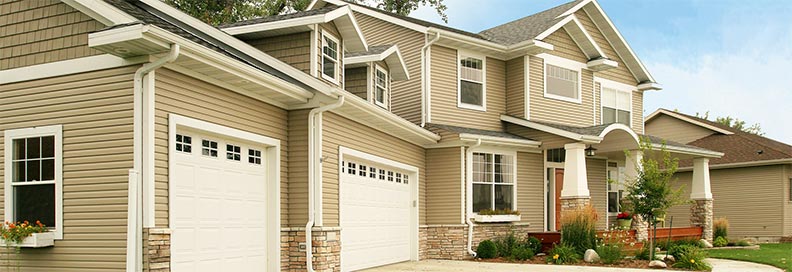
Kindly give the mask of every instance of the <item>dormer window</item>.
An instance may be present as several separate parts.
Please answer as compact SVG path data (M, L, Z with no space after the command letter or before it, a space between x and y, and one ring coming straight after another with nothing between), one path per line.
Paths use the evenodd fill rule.
M327 33L323 32L322 35L322 65L321 69L322 73L322 77L333 82L338 82L339 66L339 43L338 39L332 36Z
M387 104L389 88L390 83L387 70L378 65L375 66L374 89L374 103L384 108L387 108Z
M459 77L458 103L458 107L486 111L485 71L485 58L482 56L475 56L470 54L460 53L459 56L459 69L458 73Z

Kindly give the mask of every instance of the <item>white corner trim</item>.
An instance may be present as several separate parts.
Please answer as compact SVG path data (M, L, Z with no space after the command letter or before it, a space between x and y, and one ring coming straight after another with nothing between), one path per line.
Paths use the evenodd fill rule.
M5 222L13 222L18 221L14 218L13 199L12 171L13 143L13 139L43 136L54 136L55 146L54 145L55 167L54 171L55 201L55 222L54 239L59 240L63 240L63 139L63 132L62 125L45 126L6 130L4 132L5 159L4 160L5 167L4 184L5 195L4 199L5 215ZM42 184L53 184L51 182Z
M125 59L108 54L99 55L60 61L17 68L0 71L0 84L6 84L32 80L80 73L133 65L142 63L148 60L148 56L137 57Z
M137 19L123 12L101 0L61 0L66 4L77 10L102 23L106 26L110 26L128 23L138 21Z
M281 180L280 175L281 171L280 167L281 157L280 153L281 145L280 140L208 122L178 115L170 113L168 116L168 139L169 143L175 142L177 128L181 127L185 127L213 134L220 134L262 144L268 148L263 152L267 157L267 209L268 219L266 224L267 230L267 250L268 260L267 271L280 271L280 238L281 234L280 215L280 188ZM168 161L168 165L169 177L175 177L175 168L172 150L173 146L169 144ZM169 197L169 206L174 203L172 193ZM169 226L173 226L173 216L169 216ZM169 182L168 185L173 190L173 183ZM172 207L169 207L169 211L173 211Z
M531 83L530 70L531 69L530 64L530 55L525 55L524 58L524 119L530 120L530 113L531 91L530 87Z

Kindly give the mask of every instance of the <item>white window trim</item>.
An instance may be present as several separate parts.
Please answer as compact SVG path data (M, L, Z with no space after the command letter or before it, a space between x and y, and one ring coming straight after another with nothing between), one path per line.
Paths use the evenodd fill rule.
M375 104L384 108L388 110L389 99L388 99L390 92L390 76L387 70L380 66L375 64L375 69L373 75L374 80L372 85L374 86L373 91L373 95L372 97ZM377 71L381 72L385 74L385 86L383 87L384 91L383 96L383 102L377 101L376 93L378 85L377 82L377 77L376 73Z
M4 181L5 197L4 201L5 207L5 221L10 222L14 222L13 194L12 175L12 149L13 139L33 137L50 136L55 136L55 182L55 226L49 226L55 228L51 231L54 235L54 239L59 240L63 239L63 196L62 192L63 178L63 154L62 125L47 126L8 130L4 131L5 143L5 166L6 172ZM50 182L41 184L52 184Z
M638 91L637 87L622 83L598 77L594 77L594 82L600 84L599 93L599 97L600 97L598 105L600 112L600 124L604 124L604 112L602 103L603 99L603 93L605 88L616 90L621 92L625 92L629 93L629 118L630 118L628 127L633 128L633 92Z
M536 56L543 59L543 69L542 73L543 79L543 91L544 97L573 103L582 104L582 76L583 78L582 70L586 68L586 64L563 58L547 54L548 53L541 53ZM572 70L578 72L578 81L577 88L578 94L576 99L548 93L547 90L547 66L548 64L566 69Z
M467 205L469 210L472 211L471 215L478 215L478 212L473 211L473 206L472 208L473 200L473 193L472 189L474 184L491 184L489 183L481 183L473 182L472 174L472 153L482 153L503 155L512 157L513 161L512 174L513 180L512 184L513 188L513 203L512 210L517 211L518 204L517 193L518 188L517 171L518 165L517 152L513 150L509 150L500 148L488 147L479 147L472 151L468 157L466 158L468 162L471 162L467 171L469 177L467 180L469 188L471 188L470 195L470 201ZM493 189L493 195L494 193L494 187Z
M342 57L341 50L342 52L341 44L338 38L322 29L321 34L322 40L321 38L320 57L320 69L319 74L325 79L334 83L339 84L340 72L340 62ZM335 73L334 78L326 75L324 72L324 58L325 54L323 49L326 44L326 39L324 38L328 38L335 42L337 46L336 53L337 54L335 64Z
M457 95L457 104L458 108L470 109L480 111L487 111L487 86L486 82L487 76L487 65L486 56L479 54L464 51L460 50L457 50L457 58L456 62L457 70L457 88L458 86ZM480 59L482 62L482 106L463 103L461 100L461 71L462 67L459 61L464 57L470 57Z
M620 188L625 181L623 175L623 163L618 163L617 161L617 166L615 167L608 166L608 162L609 163L614 161L606 161L606 171L611 171L609 170L615 169L617 173L615 186L617 191L609 190L607 186L611 184L607 181L605 187L606 195L606 205L605 210L608 216L615 216L622 212L620 204L617 212L608 212L609 206L609 198L608 194L611 192L618 192ZM607 172L606 175L607 177Z

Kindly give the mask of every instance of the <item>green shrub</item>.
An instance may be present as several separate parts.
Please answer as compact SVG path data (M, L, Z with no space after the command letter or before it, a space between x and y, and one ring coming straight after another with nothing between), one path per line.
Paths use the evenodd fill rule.
M600 258L601 262L605 264L620 264L624 257L623 246L620 244L606 244L597 247L596 251Z
M519 247L512 249L512 255L508 258L522 261L527 260L528 260L534 257L535 254L534 251L529 248L523 247Z
M540 240L538 238L534 237L528 237L526 241L525 240L526 247L527 247L533 251L534 253L538 253L542 252L542 244Z
M702 250L699 247L694 245L683 244L681 245L675 245L670 248L669 249L668 253L673 256L676 260L681 260L682 256L684 255L688 255L692 253L690 252L698 252Z
M678 268L694 270L710 270L713 268L703 259L707 258L707 252L697 247L687 247L684 251L677 252L677 255L674 256L676 261L672 267ZM679 247L685 247L684 245Z
M578 255L583 255L587 249L595 249L597 240L596 233L596 227L597 217L596 210L590 205L583 208L565 213L561 216L561 242L566 245L571 246Z
M744 240L740 240L735 243L736 246L749 246L751 245L748 241Z
M643 247L635 251L635 258L639 260L655 260L657 259L656 255L653 259L650 259L650 256L651 252L649 248L648 243L645 243Z
M476 251L477 257L484 259L489 259L497 257L498 251L496 244L493 241L489 240L484 240L479 243L477 248Z
M720 219L716 219L713 223L713 236L716 240L719 237L728 238L728 233L729 223L727 219L725 218L718 218Z
M556 245L549 251L546 259L547 263L552 264L570 264L578 262L580 259L580 255L576 251L575 247L561 243L560 245Z
M713 246L716 247L723 247L728 245L728 240L722 236L718 236L713 242Z
M513 232L510 232L509 234L498 238L494 240L494 242L497 248L497 255L503 257L508 257L512 256L512 250L521 247L520 242Z

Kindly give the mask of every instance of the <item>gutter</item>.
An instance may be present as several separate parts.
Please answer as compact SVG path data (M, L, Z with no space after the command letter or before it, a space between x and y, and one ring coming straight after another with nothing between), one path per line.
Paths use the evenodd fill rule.
M135 72L133 81L134 89L134 126L133 130L134 148L134 159L133 168L129 172L129 179L128 206L126 271L131 272L142 271L142 259L143 201L143 189L153 191L153 108L154 82L152 78L147 78L147 84L143 85L143 79L156 69L175 60L179 56L180 48L179 44L171 44L169 54L144 65ZM147 185L144 189L143 182ZM144 97L148 102L144 101Z
M316 223L316 206L321 204L322 168L322 113L326 111L341 107L345 101L345 97L340 94L338 99L335 103L312 109L309 113L308 118L308 124L309 128L308 137L308 142L309 146L308 153L309 160L308 185L308 221L305 226L306 266L308 272L313 272L312 251L312 228ZM319 225L321 225L321 218L319 218Z
M439 40L441 35L438 31L435 37L427 43L421 48L421 69L422 73L421 78L421 95L422 101L421 122L420 126L424 128L428 120L429 100L429 85L427 77L429 76L430 72L429 73L430 64L427 58L427 51L430 47L433 44Z
M469 160L467 164L468 169L465 171L468 173L467 178L467 183L466 187L467 195L467 199L466 212L465 221L468 226L467 246L466 247L468 254L475 258L478 254L472 250L473 228L473 224L470 219L472 215L472 191L473 191L470 172L472 171L472 162ZM466 154L466 158L472 158L473 149L478 148L481 144L481 139L479 138L474 145L468 147Z
M733 168L749 167L758 166L765 166L787 164L792 164L792 158L785 159L767 160L759 161L741 162L737 163L717 164L714 165L710 164L709 167L710 170L716 169ZM676 170L679 172L683 172L692 171L694 167L681 167Z

